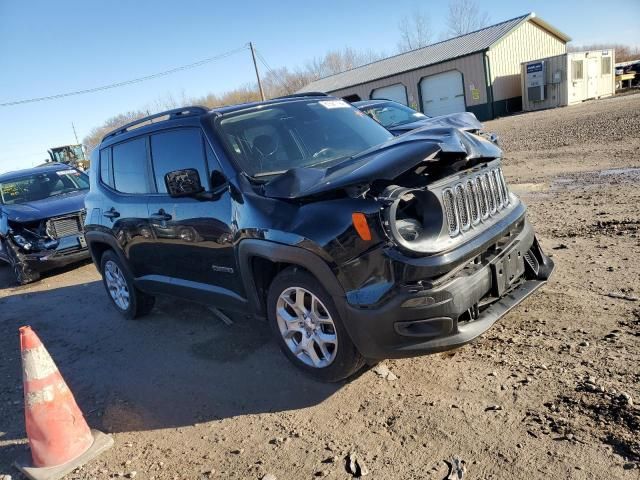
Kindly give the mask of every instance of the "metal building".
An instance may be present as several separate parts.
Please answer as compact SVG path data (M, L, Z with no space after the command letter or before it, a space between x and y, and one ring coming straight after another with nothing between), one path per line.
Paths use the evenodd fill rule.
M600 50L596 51L574 52L521 63L521 74L523 97L523 110L529 111L570 105L589 99L607 97L615 94L615 50Z
M467 34L394 56L315 81L299 91L323 91L350 101L378 98L393 99L431 116L463 111L473 112L481 121L522 109L522 96L520 76L521 63L534 59L559 55L566 52L566 44L570 38L541 19L531 13Z

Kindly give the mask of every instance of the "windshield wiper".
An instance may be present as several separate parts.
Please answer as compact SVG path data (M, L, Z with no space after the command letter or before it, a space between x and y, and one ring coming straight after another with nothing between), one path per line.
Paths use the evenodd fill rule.
M282 170L278 171L264 172L257 173L253 175L254 178L258 178L262 177L278 175L285 173L288 170Z
M66 191L62 191L48 195L48 198L61 195L72 193L84 190L88 190L83 188L84 189L74 189Z
M387 128L391 128L409 123L413 123L411 121L407 122L408 121L402 121L398 122L392 123L384 127Z

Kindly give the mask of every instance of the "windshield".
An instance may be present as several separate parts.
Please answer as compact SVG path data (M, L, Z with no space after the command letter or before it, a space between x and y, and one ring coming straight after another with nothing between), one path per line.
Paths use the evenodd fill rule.
M262 105L217 117L214 122L230 153L240 168L252 177L263 177L280 174L292 168L300 167L329 166L390 140L393 136L378 124L370 120L362 112L341 100L334 99L318 100L303 99L268 105Z
M365 107L361 109L368 115L386 128L402 125L425 119L429 117L410 108L401 104L393 102L388 102Z
M0 197L3 204L21 204L45 199L51 197L81 190L85 190L89 189L89 181L87 176L78 170L71 169L39 173L35 173L5 180L0 183Z

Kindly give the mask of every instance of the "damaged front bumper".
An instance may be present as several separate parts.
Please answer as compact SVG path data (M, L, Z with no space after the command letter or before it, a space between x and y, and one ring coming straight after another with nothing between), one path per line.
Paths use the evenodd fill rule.
M529 223L523 219L520 227L509 235L500 239L490 248L450 274L434 279L395 284L382 300L372 305L353 303L359 297L351 292L344 303L343 308L349 334L363 356L369 359L398 358L445 351L466 344L489 329L494 323L546 282L555 267L552 260L543 253Z
M56 241L56 248L44 249L37 251L26 251L18 245L10 237L5 245L13 250L11 252L2 252L6 260L10 262L12 257L25 266L29 271L40 272L61 267L90 258L90 254L85 240L83 235L70 235L72 236L63 237Z

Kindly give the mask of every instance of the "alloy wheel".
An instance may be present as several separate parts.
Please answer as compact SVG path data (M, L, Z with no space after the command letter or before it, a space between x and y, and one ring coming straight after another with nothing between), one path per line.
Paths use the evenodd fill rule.
M108 260L105 264L104 271L105 269L105 279L107 287L112 299L121 310L128 310L130 302L128 286L121 270L115 262Z
M323 368L329 366L334 360L337 354L338 342L335 325L329 311L318 297L306 289L299 287L291 287L284 290L279 296L276 306L276 317L278 326L284 342L293 354L306 365L316 368Z

